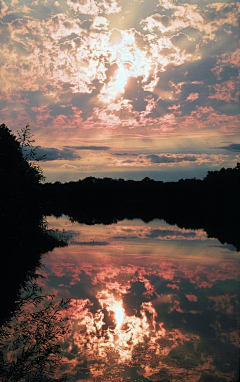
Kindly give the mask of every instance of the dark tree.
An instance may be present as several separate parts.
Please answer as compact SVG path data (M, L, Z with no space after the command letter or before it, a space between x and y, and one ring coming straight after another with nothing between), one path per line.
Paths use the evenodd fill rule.
M31 158L25 156L24 147L31 145L29 127L24 128L20 134L23 139L17 138L3 123L0 127L0 224L1 228L0 273L0 325L9 315L14 309L16 298L20 287L24 285L27 275L34 273L35 269L40 265L41 254L51 250L55 247L66 245L66 240L64 241L56 235L50 235L46 228L47 227L41 208L39 187L43 176L38 164L33 161L37 157L31 153Z
M1 216L5 217L10 214L20 215L24 213L36 212L36 208L32 208L37 204L37 191L40 181L43 180L43 176L39 166L25 158L24 155L23 147L20 143L28 146L30 144L26 132L29 134L28 126L26 127L23 139L19 141L15 135L8 128L4 123L0 127L0 191L1 195L0 206Z

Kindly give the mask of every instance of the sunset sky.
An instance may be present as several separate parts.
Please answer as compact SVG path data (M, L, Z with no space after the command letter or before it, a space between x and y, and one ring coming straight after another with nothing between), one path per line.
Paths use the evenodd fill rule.
M175 180L188 177L203 177L207 171L224 167L234 167L240 159L239 92L239 68L240 64L239 25L240 2L201 0L32 0L0 1L0 123L5 123L15 133L29 122L40 155L47 154L42 166L47 181L62 181L77 180L87 176L141 179L147 176L157 180Z

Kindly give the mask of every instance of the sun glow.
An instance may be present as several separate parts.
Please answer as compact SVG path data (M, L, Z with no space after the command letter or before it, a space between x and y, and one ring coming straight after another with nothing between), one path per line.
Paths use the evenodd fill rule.
M99 95L99 100L105 103L113 102L122 94L124 94L128 81L130 77L142 77L143 83L146 82L150 75L152 68L152 63L145 50L141 50L137 45L134 31L130 30L126 30L122 31L114 30L109 40L109 45L107 49L109 52L109 63L111 66L115 64L117 67L113 75L111 76L109 81L104 83L104 85Z
M124 89L127 83L128 79L128 75L126 70L124 64L120 63L118 68L110 82L107 85L105 84L99 96L99 99L103 102L108 103L114 101L119 95L124 93L125 91Z

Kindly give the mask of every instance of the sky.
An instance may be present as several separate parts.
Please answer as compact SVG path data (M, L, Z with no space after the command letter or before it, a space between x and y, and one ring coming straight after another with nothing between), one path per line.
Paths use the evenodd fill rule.
M209 170L216 170L222 167L234 167L240 159L239 86L240 47L239 42L239 2L203 0L50 0L18 0L0 1L0 123L5 123L15 133L29 123L40 156L46 154L46 159L41 165L47 181L66 181L82 179L88 176L133 179L140 180L147 176L156 180L175 180L192 177L203 178Z

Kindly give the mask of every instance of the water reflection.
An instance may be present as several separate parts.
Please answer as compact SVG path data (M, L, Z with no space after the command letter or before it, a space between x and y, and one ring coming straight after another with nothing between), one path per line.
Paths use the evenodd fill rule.
M218 240L208 239L204 231L183 230L160 221L154 221L146 225L139 221L126 221L110 226L88 226L73 224L63 217L57 220L50 219L54 228L65 227L66 231L72 235L72 242L68 248L56 249L44 259L42 286L46 292L53 293L59 298L70 298L68 332L61 344L62 363L58 370L58 376L67 371L70 381L188 381L237 381L239 340L238 329L239 297L238 293L239 267L238 254L227 246L220 246Z
M21 382L25 381L32 382L62 382L66 380L66 376L62 374L59 378L55 378L55 373L59 366L61 361L59 340L67 333L67 328L66 323L68 319L66 312L68 305L68 301L53 301L54 296L47 294L42 294L41 289L36 282L28 281L21 292L21 297L16 303L16 309L0 329L0 380L3 382Z

